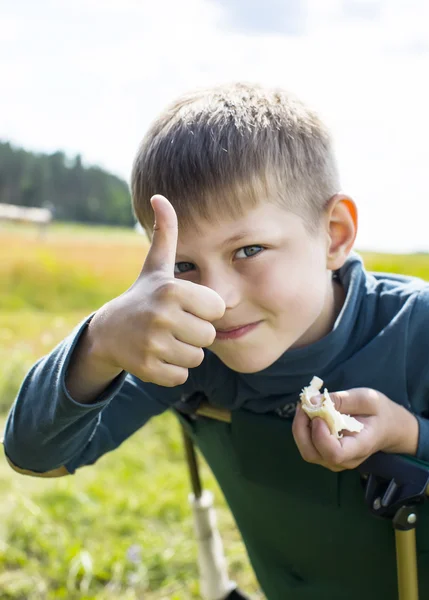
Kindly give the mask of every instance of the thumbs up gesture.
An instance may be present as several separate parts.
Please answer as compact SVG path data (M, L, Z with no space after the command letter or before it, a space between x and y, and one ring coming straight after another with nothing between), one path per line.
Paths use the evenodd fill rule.
M197 367L204 358L203 348L212 345L217 332L211 322L221 319L225 311L225 302L214 290L188 281L175 278L174 272L178 233L177 216L173 207L165 197L157 195L150 200L155 214L154 232L151 245L139 277L125 293L104 305L94 316L91 322L91 329L99 355L106 365L132 373L144 381L170 387L184 383L188 377L188 369Z

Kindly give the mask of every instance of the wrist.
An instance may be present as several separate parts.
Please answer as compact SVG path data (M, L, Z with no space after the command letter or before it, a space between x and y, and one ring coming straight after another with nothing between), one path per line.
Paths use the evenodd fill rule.
M92 350L92 341L87 327L82 334L72 354L65 376L65 386L72 399L78 403L89 404L97 400L101 393L105 391L112 381L118 377L123 370L96 358Z
M388 435L388 439L386 447L384 450L391 453L404 454L415 456L418 449L419 427L418 420L411 412L401 405L395 404L395 412L393 416L393 427L391 433L393 435Z
M106 344L101 335L104 326L103 319L97 319L98 313L96 313L93 318L88 324L79 343L81 346L81 352L92 365L93 369L99 373L102 373L113 378L117 376L123 369L112 362L109 358L106 351Z

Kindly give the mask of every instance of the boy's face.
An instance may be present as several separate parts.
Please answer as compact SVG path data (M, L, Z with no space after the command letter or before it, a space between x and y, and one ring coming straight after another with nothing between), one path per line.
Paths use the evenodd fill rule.
M210 348L230 369L245 373L257 372L271 365L288 349L310 344L327 334L332 327L336 314L334 291L331 274L327 266L328 239L327 232L321 228L318 233L309 233L302 218L284 208L266 202L250 210L241 219L224 218L214 225L202 221L198 230L179 230L175 272L177 277L212 288L223 298L227 309L221 320L213 323L219 334ZM222 331L249 325L253 326L228 333Z

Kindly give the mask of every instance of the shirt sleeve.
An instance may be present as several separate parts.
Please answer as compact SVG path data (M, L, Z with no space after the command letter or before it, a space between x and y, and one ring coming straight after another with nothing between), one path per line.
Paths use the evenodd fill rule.
M41 473L63 466L71 473L81 466L92 464L102 455L118 447L123 441L148 422L150 418L165 411L182 398L192 386L192 377L183 385L171 388L145 383L133 375L123 372L102 392L95 402L88 404L77 403L70 395L65 384L65 376L72 353L80 337L93 315L90 315L75 328L72 333L47 355L38 361L27 374L9 412L5 427L3 443L6 455L17 467Z
M405 341L407 349L407 385L410 404L419 424L419 430L418 445L416 457L421 460L429 463L429 284L417 294L411 311L407 336Z

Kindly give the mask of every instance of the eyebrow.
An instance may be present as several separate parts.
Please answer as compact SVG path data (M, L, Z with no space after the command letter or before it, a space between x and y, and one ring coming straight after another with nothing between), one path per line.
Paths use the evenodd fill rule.
M261 235L265 235L265 232L264 232L257 230L252 230L250 231L243 231L236 234L228 238L222 242L222 245L227 244L234 244L239 242L243 239L250 237L257 237Z

